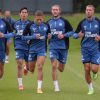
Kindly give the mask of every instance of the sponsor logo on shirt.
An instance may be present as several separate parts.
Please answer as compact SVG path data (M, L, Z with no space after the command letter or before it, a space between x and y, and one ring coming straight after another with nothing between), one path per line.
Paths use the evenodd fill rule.
M85 37L94 37L98 34L93 34L90 32L85 32Z

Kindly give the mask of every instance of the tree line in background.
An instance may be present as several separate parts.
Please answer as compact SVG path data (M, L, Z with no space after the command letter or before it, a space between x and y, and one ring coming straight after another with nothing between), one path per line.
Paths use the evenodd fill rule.
M94 5L96 12L100 12L100 0L73 0L74 4L74 12L84 12L86 5L90 4Z

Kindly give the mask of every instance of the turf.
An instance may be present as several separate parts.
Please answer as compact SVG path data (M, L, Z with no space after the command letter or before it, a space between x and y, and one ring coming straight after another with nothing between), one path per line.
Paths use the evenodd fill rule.
M70 46L67 63L65 67L65 69L63 73L58 72L58 78L61 91L62 92L56 93L55 94L51 75L51 66L48 54L47 57L44 67L44 74L43 89L44 93L42 94L38 94L36 93L37 83L37 69L36 69L34 74L29 73L27 76L23 76L23 81L25 88L25 90L21 92L18 90L17 75L17 69L15 59L15 54L13 46L13 44L12 43L10 55L10 60L9 58L10 63L9 64L5 64L5 71L4 76L0 82L0 100L99 100L100 98L100 84L99 86L100 81L100 77L94 82L93 81L95 92L95 94L91 95L87 95L87 90L88 92L86 81L85 83L84 76L84 71L83 66L81 62L80 45L80 40L75 40L71 38L70 41ZM69 15L63 16L68 19L74 28L75 29L80 20L86 15L83 14L74 14L76 15L68 16ZM50 19L50 16L46 16L45 19L46 21L49 17ZM14 18L18 19L18 16L14 16ZM28 17L32 20L33 19L32 16ZM97 15L100 19L100 14L98 14ZM98 76L100 76L100 71L99 70Z

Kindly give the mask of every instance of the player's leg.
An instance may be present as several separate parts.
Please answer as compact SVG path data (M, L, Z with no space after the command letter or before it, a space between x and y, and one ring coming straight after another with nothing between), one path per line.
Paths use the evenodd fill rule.
M54 87L55 91L60 91L58 82L57 77L57 67L58 63L57 58L58 60L58 54L56 50L50 50L50 56L52 68L52 78L54 83Z
M91 59L90 52L88 50L82 49L82 61L84 65L85 75L85 79L88 85L89 92L87 93L89 94L93 94L93 88L91 76L91 63L90 65Z
M23 65L24 67L24 75L27 75L29 70L29 66L28 62L25 61Z
M36 59L36 54L34 53L29 53L28 60L29 71L32 73L34 73L36 65L37 57Z
M9 63L9 59L8 61L9 57L10 51L11 39L7 39L6 48L6 56L5 63Z
M22 69L23 64L24 54L23 50L16 50L16 59L18 72L17 73L18 82L19 90L23 90L24 88L22 80L22 73L23 67Z
M37 62L38 74L38 82L37 93L43 93L42 88L43 76L43 67L45 60L45 55L41 56L43 55L39 55L37 58Z
M59 55L58 62L59 60L58 69L61 73L62 71L63 73L65 65L67 58L67 51L65 50L59 50Z
M94 80L97 79L97 73L99 69L100 59L100 53L97 49L97 51L93 51L92 60L91 59L92 64L92 68L93 76L92 76Z
M23 65L24 67L24 75L27 75L29 70L28 57L29 54L28 51L25 51L24 58L25 61Z
M4 63L0 61L0 80L3 76L4 72Z
M90 75L91 69L91 64L89 63L84 63L85 76L86 81L89 85L90 84L92 80L91 79L91 73Z
M36 65L36 61L30 61L29 64L29 71L32 73L34 73Z
M95 81L97 78L97 74L99 69L99 65L96 64L92 64L92 68L93 76L92 77Z
M5 56L5 52L0 52L0 80L3 76L4 72L4 68Z
M93 86L91 76L91 72L90 74L91 70L91 64L89 63L84 63L85 74L85 78L88 85L89 90L88 94L93 94Z

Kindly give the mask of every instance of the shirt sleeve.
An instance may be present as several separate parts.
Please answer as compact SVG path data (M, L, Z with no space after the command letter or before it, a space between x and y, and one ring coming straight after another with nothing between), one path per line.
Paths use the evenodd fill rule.
M7 31L10 33L14 31L13 30L11 26L7 21L3 19L4 23L5 21Z
M29 34L30 36L31 34L30 27L32 23L29 23L25 28L23 32L24 37L25 36Z
M78 25L76 29L75 33L80 33L78 32L82 31L82 20Z
M67 20L63 18L62 19L64 20L65 24L65 33L72 31L73 31L73 29L71 25L68 20Z
M48 33L51 33L50 28L50 26L47 20L46 24L48 28L47 33L48 36Z

